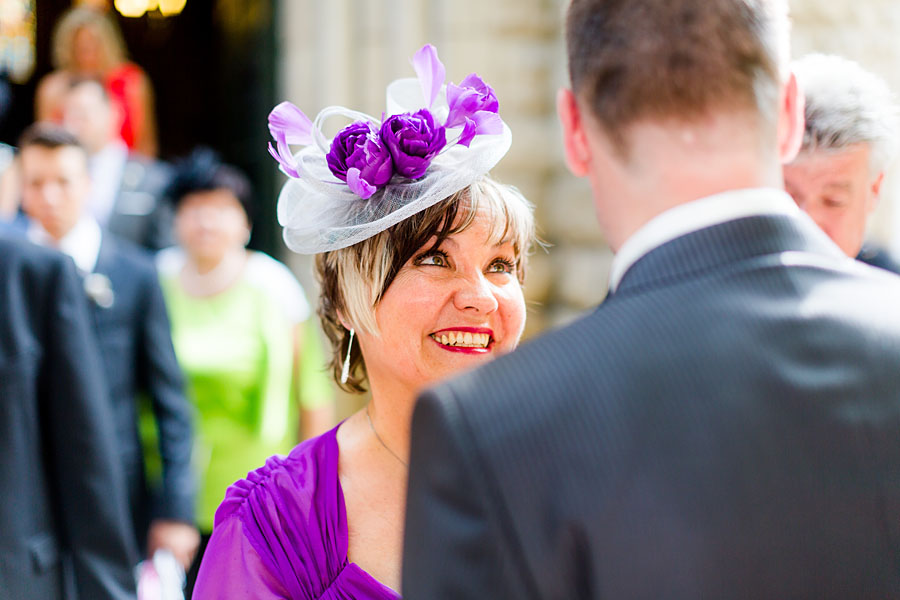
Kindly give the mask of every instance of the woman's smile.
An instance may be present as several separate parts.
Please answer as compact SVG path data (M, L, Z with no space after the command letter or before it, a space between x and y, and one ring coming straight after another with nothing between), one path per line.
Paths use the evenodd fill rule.
M493 330L486 328L465 327L445 328L429 335L442 349L449 351L473 354L487 354L491 352L493 345Z

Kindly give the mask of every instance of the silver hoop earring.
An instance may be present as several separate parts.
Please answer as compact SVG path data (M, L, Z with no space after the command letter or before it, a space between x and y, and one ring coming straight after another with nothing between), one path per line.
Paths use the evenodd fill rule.
M343 363L340 381L343 385L347 382L349 375L350 357L352 345L355 333L355 331L352 327L350 330L350 336L349 340L346 354L345 359Z

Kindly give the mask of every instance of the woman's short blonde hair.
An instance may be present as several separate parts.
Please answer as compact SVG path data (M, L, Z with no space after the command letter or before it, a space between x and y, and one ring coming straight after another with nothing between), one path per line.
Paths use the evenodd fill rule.
M512 241L516 262L516 274L520 283L524 282L526 257L536 237L531 204L514 188L484 177L455 194L372 237L349 247L320 254L316 256L316 273L321 289L318 313L331 346L330 365L335 379L344 391L363 392L367 376L359 344L353 344L350 354L350 375L346 383L339 382L342 366L349 341L349 332L342 323L341 317L356 329L379 334L374 312L376 306L402 267L429 242L436 248L445 238L469 228L479 213L490 215L490 242Z
M53 66L58 69L69 70L73 69L73 44L76 33L83 28L89 29L98 39L103 50L105 68L109 69L117 66L126 60L126 47L119 28L109 17L93 8L85 7L77 7L69 10L60 18L55 27L52 39Z

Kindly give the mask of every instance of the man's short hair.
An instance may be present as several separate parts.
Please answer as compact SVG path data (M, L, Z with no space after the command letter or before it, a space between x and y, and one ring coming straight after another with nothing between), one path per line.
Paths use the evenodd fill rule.
M870 163L873 174L885 171L897 154L898 112L893 94L883 79L861 67L858 63L836 55L809 54L794 62L793 67L806 98L805 115L806 121L802 152L841 150L857 144L868 143L870 151Z
M702 118L717 109L757 111L774 137L779 84L787 70L789 26L786 0L573 0L567 13L566 34L571 87L581 100L587 102L594 116L620 150L624 150L624 133L628 126L645 119L689 122Z
M35 123L27 128L22 134L18 141L18 148L19 152L31 146L35 146L50 149L55 149L65 147L73 147L81 151L87 161L87 152L76 136L58 125L46 123Z

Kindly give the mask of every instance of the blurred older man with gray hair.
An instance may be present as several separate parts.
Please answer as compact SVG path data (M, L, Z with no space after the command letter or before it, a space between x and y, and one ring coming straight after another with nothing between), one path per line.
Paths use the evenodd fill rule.
M896 155L898 128L897 107L892 94L885 82L853 61L834 55L810 54L794 62L794 70L806 97L805 117L806 121L802 149L796 159L784 168L785 187L795 200L848 256L871 260L875 253L867 251L861 254L868 218L877 205L885 173ZM873 264L894 270L889 258L883 256Z

